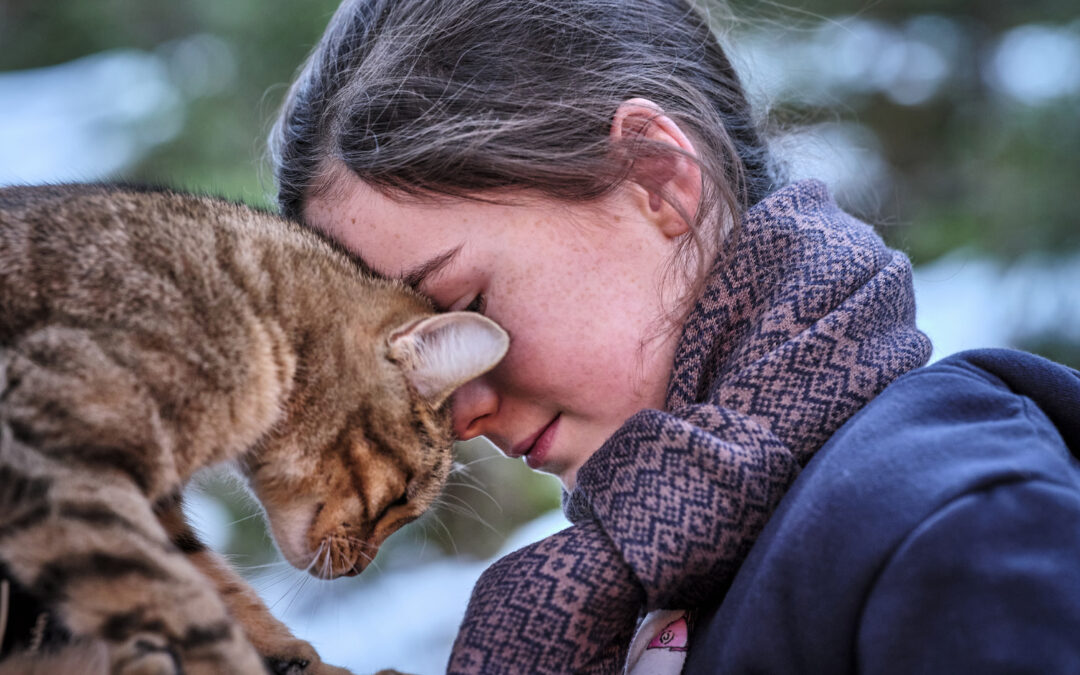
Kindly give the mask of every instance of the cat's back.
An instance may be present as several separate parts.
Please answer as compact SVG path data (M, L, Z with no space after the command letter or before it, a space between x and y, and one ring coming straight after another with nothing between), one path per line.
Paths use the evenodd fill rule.
M379 345L374 338L381 324L393 325L428 308L418 296L367 274L359 263L306 228L270 213L220 199L165 190L96 185L0 188L0 392L13 375L27 397L63 397L71 418L96 410L109 410L108 420L94 412L96 436L141 447L182 448L176 466L194 469L251 446L278 417L295 384L298 368L310 380L315 368L297 365L339 362L350 372L367 372ZM338 336L353 333L370 337L347 351ZM129 441L140 420L160 420L160 425ZM50 424L52 413L34 416L35 423ZM61 408L34 404L29 411ZM37 372L32 382L18 372Z
M208 228L202 225L195 200L163 191L144 191L105 185L16 186L0 190L0 314L8 337L44 323L78 321L81 315L98 316L104 322L129 318L150 303L168 311L185 284L190 286L206 275L205 267L193 267L181 278L175 271L187 258L204 259L209 251Z
M237 305L258 305L271 300L279 280L267 275L266 269L296 267L273 258L303 255L304 251L324 246L315 236L270 214L219 199L158 189L89 184L85 185L22 186L0 188L0 344L17 334L52 321L110 325L143 321L162 316L182 324L185 316L205 324L214 314L235 311ZM320 265L343 264L323 252L310 258Z

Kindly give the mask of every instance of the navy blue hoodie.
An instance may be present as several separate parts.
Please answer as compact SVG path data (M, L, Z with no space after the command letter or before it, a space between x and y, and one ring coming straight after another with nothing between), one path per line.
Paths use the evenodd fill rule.
M1080 373L1039 357L1011 350L981 350L961 353L901 377L841 427L805 468L768 522L718 609L698 617L684 673L1080 673L1080 463Z

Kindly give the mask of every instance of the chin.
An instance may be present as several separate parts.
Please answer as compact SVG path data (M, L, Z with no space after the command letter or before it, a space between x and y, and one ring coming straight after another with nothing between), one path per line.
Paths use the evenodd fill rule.
M560 468L553 467L550 469L543 469L543 471L550 473L556 477L561 483L563 487L567 492L571 492L574 488L576 484L576 479L578 470L578 466Z
M287 562L295 568L303 570L308 569L315 560L315 552L310 550L307 544L308 532L314 518L315 507L310 508L267 509L267 517L273 538L280 552Z

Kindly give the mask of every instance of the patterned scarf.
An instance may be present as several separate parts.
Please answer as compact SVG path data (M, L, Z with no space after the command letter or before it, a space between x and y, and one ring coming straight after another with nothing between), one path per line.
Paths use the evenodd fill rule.
M871 228L840 211L820 182L806 181L783 188L748 210L734 255L717 264L687 321L677 352L664 411L644 410L631 417L579 470L576 489L564 497L564 509L574 526L504 557L484 572L474 591L449 662L450 673L620 673L638 617L652 609L714 606L720 602L751 546L802 466L847 419L902 373L925 363L931 350L928 339L915 328L910 264L904 255L887 248Z

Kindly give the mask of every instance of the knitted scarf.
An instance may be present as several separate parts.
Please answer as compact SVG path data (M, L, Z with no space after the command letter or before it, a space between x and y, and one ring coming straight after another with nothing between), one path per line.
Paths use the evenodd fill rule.
M925 363L931 350L928 339L915 328L910 264L904 255L887 248L871 228L840 211L820 182L806 181L781 189L747 211L734 254L717 263L688 319L678 346L664 411L644 410L631 417L579 470L575 490L564 497L564 509L573 526L500 559L483 574L474 590L449 662L450 673L620 673L638 617L652 609L714 606L720 602L753 543L802 466L847 419L902 373Z

